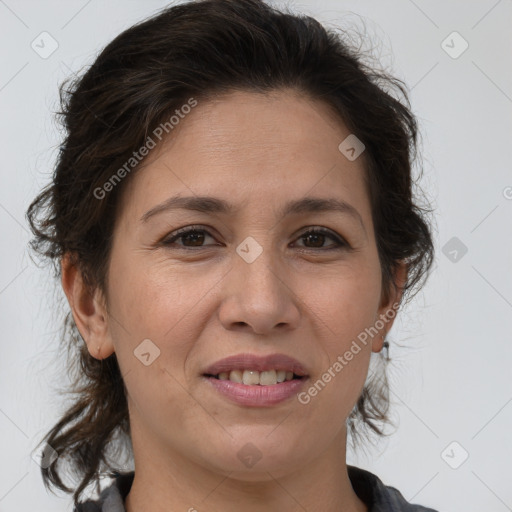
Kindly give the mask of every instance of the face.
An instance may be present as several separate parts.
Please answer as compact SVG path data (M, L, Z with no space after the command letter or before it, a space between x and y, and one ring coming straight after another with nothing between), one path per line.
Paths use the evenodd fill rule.
M108 279L108 328L101 341L102 358L115 351L126 383L136 464L146 456L155 461L182 460L224 474L235 471L240 479L267 478L268 470L276 477L342 447L346 437L345 421L362 391L372 350L381 350L383 333L390 329L392 320L362 344L361 334L377 322L393 303L382 304L381 270L374 236L370 205L365 185L363 156L351 161L337 148L350 133L325 105L287 90L265 95L238 92L197 105L173 130L172 137L152 152L125 188L117 215ZM246 384L205 376L206 370L221 359L242 354L259 358L279 354L300 362L302 378L269 385ZM268 363L240 358L231 365L247 371L246 379L258 378L255 368L270 370L259 378L271 383L290 362L281 357ZM187 201L156 209L174 196L215 198L211 202L196 201L196 209L187 208ZM329 200L338 201L339 209L310 208ZM238 373L229 374L229 367L218 367L236 381ZM284 211L295 202L298 206Z

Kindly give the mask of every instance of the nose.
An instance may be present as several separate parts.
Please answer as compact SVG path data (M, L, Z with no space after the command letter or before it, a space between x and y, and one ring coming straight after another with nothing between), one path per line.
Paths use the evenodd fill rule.
M265 249L254 261L248 262L236 253L233 266L223 281L222 300L219 311L219 318L225 329L251 332L256 334L265 335L296 329L300 322L300 300L294 292L293 276L286 272L282 264L270 249Z

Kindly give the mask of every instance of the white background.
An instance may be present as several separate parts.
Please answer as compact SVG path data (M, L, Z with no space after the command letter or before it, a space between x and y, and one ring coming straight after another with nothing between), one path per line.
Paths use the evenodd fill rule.
M506 0L457 1L433 0L354 1L326 0L288 3L292 9L311 14L327 24L367 31L367 43L386 67L408 84L413 111L421 124L424 176L421 184L436 210L436 259L434 271L423 291L399 318L390 334L393 416L399 427L394 435L364 453L349 454L348 462L375 472L386 484L398 488L407 500L445 511L512 511L511 463L512 457L512 390L510 369L512 365L512 259L512 157L512 1ZM64 401L56 390L67 381L61 373L66 355L58 353L57 335L61 317L52 312L52 285L48 271L38 269L28 257L27 246L30 237L25 215L28 204L49 179L61 139L52 112L58 109L57 86L63 79L92 61L99 50L121 31L167 4L161 1L0 1L1 70L0 75L0 131L2 143L0 203L0 307L2 336L0 366L0 512L18 510L71 511L70 496L55 497L44 490L39 468L30 456L43 434L59 420ZM60 46L48 59L42 59L30 46L42 31L48 31ZM456 30L470 45L458 58L449 57L441 43ZM455 236L469 249L456 263L450 260L441 250ZM465 449L470 457L457 469L450 468L463 454ZM454 440L459 444L443 458L441 454ZM447 42L457 50L462 42L452 37Z

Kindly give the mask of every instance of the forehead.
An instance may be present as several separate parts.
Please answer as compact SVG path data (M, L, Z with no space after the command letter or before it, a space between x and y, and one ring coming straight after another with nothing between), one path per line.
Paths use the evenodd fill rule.
M199 103L147 157L131 178L124 196L123 209L127 208L140 218L148 209L174 195L214 195L235 203L275 203L277 211L281 202L310 195L338 197L352 203L359 203L359 209L368 209L365 180L364 154L352 162L339 151L339 144L350 135L349 130L327 104L288 90L265 94L246 92L236 92Z

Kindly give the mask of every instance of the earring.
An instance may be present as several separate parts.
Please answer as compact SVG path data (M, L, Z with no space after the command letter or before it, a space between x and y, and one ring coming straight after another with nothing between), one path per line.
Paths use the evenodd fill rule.
M386 349L386 353L385 358L388 362L389 360L389 342L385 340L385 335L382 336L383 342L383 349Z

